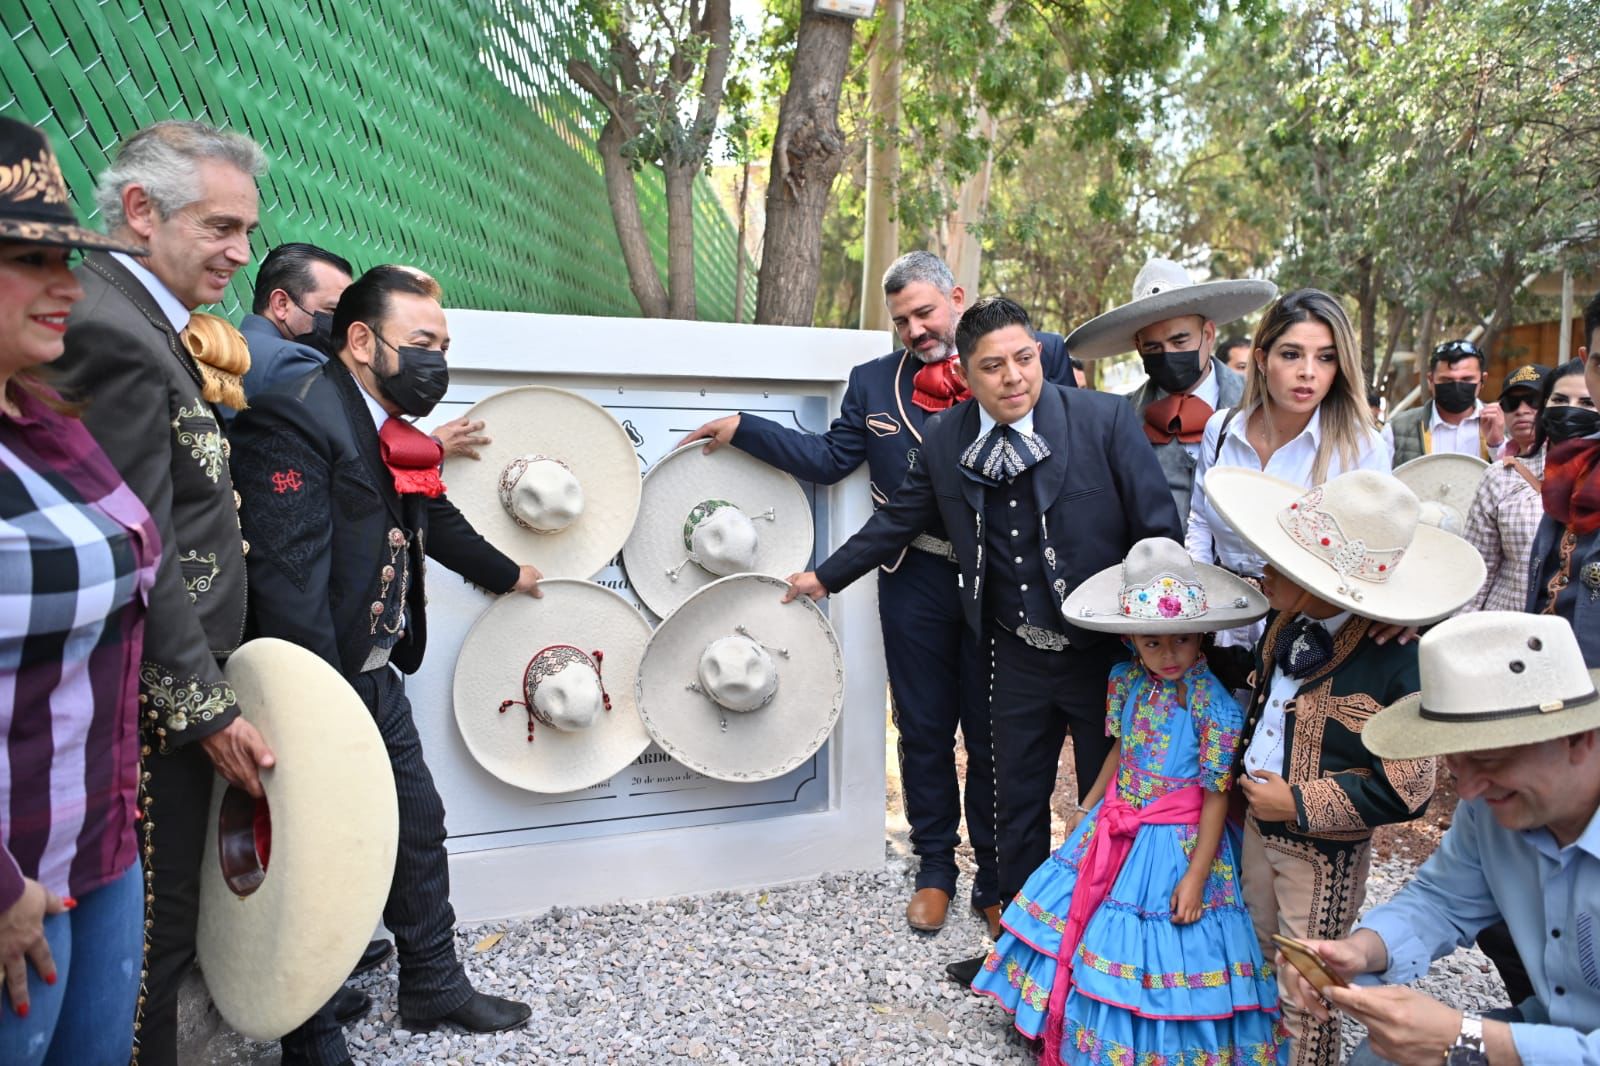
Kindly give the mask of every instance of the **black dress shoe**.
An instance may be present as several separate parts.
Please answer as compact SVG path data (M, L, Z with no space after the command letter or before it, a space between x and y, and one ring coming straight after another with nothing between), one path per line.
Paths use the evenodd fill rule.
M342 1027L363 1017L369 1012L373 1004L371 997L360 990L343 985L330 999L329 1005L336 1019Z
M946 966L946 973L949 979L958 984L965 986L969 986L981 970L987 955L980 955L973 958L954 962Z
M394 953L395 949L393 943L387 940L376 940L369 943L351 973L352 977L375 969L387 961Z
M474 991L471 997L459 1007L445 1015L427 1020L401 1017L404 1027L412 1031L427 1031L449 1023L470 1033L493 1033L517 1028L525 1025L531 1014L531 1007L523 1003Z

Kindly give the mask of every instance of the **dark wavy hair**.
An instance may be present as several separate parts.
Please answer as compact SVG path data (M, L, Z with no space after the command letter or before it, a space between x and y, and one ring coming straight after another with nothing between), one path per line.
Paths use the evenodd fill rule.
M1574 358L1559 365L1546 378L1540 388L1536 406L1537 412L1541 414L1547 405L1559 381L1574 376L1584 376L1586 360L1579 358ZM1530 454L1537 454L1547 443L1542 417L1535 417L1535 433Z
M1031 319L1025 309L1007 297L996 295L981 298L963 311L956 330L956 345L963 368L967 366L969 360L979 341L986 335L1014 325L1020 325L1032 335Z

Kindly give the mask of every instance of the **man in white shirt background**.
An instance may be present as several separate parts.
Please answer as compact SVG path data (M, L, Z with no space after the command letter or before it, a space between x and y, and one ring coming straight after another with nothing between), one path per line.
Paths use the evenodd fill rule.
M1499 458L1505 444L1504 416L1496 405L1484 405L1479 396L1487 360L1484 350L1468 339L1442 343L1431 352L1426 379L1430 398L1423 406L1396 414L1382 430L1395 467L1426 454L1449 453L1472 455L1491 461Z

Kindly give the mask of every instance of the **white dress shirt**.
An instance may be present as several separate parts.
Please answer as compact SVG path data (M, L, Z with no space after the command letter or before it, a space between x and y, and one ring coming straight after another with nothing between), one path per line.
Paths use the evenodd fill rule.
M1262 714L1244 758L1244 769L1247 774L1259 780L1262 771L1283 775L1285 705L1292 701L1302 681L1285 674L1274 664L1270 673L1268 696ZM1351 617L1351 612L1345 611L1321 620L1314 620L1314 624L1320 624L1333 638ZM1266 657L1271 661L1271 648Z
M176 332L181 333L189 323L191 312L160 278L132 257L120 252L110 252L111 257L128 269L151 295Z
M1449 453L1480 457L1481 412L1484 406L1482 400L1475 400L1474 409L1458 424L1453 425L1443 419L1436 402L1431 404L1428 431L1431 444L1430 454ZM1383 434L1391 456L1395 447L1392 425L1384 425ZM1491 461L1499 458L1504 449L1504 440L1501 445L1488 447L1487 451Z
M1310 489L1317 450L1321 441L1319 409L1313 412L1304 430L1275 451L1264 467L1247 437L1247 424L1253 411L1241 411L1232 419L1218 455L1218 438L1227 412L1218 411L1207 423L1201 443L1201 453L1197 465L1185 547L1196 561L1209 564L1219 560L1222 566L1239 574L1260 576L1264 562L1212 507L1204 490L1205 475L1212 466L1237 467L1261 471L1278 478ZM1390 472L1389 457L1377 432L1372 432L1364 443L1357 463L1346 468L1337 449L1331 456L1326 476L1329 480L1353 468Z
M999 423L979 404L979 416L980 422L979 433L976 439L981 439L989 433ZM1032 408L1028 413L1009 424L1020 433L1032 435L1034 422Z

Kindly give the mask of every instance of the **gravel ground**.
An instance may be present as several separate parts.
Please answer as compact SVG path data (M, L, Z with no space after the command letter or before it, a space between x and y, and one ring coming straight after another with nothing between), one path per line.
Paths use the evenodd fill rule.
M371 1016L347 1030L352 1056L362 1064L775 1062L800 1064L1031 1063L1037 1061L995 1005L943 980L943 964L979 953L987 946L980 921L964 908L953 907L947 927L937 936L912 932L902 918L913 875L895 783L891 780L885 867L747 894L727 893L642 904L559 910L531 919L459 929L458 948L476 988L532 1003L532 1024L521 1032L479 1038L459 1033L411 1033L396 1028L397 970L393 962L355 982L377 1001ZM1486 959L1473 949L1440 961L1419 987L1455 1004L1480 1007L1503 1005L1504 989ZM1413 843L1374 864L1368 904L1390 896L1413 870ZM276 1047L235 1042L212 1062L268 1064L277 1061ZM972 874L970 855L963 855L963 896ZM1069 758L1063 760L1062 793L1071 789ZM1359 1038L1359 1026L1347 1022L1347 1046Z

